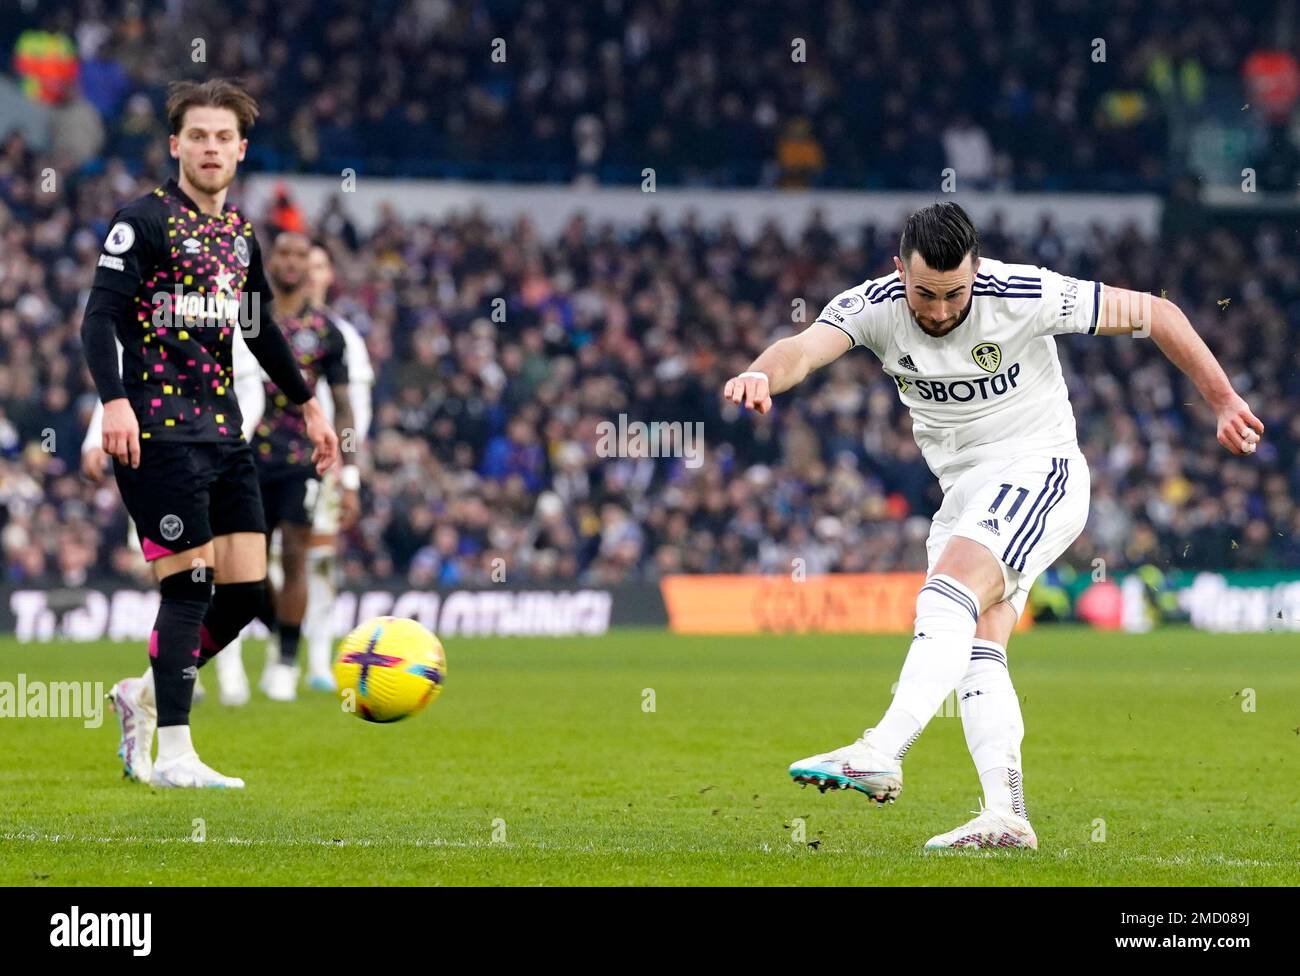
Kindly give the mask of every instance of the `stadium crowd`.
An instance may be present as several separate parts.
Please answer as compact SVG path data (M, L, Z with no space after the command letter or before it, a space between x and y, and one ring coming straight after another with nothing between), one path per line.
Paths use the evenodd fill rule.
M950 166L968 188L1161 190L1174 182L1171 144L1187 142L1186 121L1225 90L1236 118L1258 118L1260 182L1294 190L1300 161L1288 129L1264 107L1265 92L1294 91L1295 58L1269 51L1283 13L1227 1L1095 4L1077 0L942 0L933 3L775 0L747 5L714 0L613 0L575 5L526 0L250 0L217 4L178 0L79 0L65 4L17 4L0 25L0 38L30 94L53 109L48 132L34 123L28 139L45 140L79 165L108 157L161 162L165 83L179 76L241 75L265 109L249 165L275 171L358 172L387 175L636 183L649 165L663 184L930 188ZM1261 95L1242 97L1243 79L1258 67Z
M360 521L344 535L346 581L422 586L485 582L503 565L510 581L635 582L674 572L788 572L797 556L810 572L922 568L927 520L940 496L914 445L894 387L868 352L853 351L759 418L722 403L720 387L776 336L806 327L835 292L890 269L897 229L864 223L852 240L838 239L815 218L805 227L770 227L748 242L727 225L592 226L577 214L555 239L541 239L524 215L506 227L470 213L436 224L388 215L370 234L362 234L336 199L327 215L307 215L337 255L337 308L363 332L378 374ZM1196 393L1148 340L1074 336L1057 340L1092 475L1092 519L1066 560L1086 572L1099 557L1113 570L1150 562L1163 567L1259 568L1300 565L1300 416L1288 407L1300 396L1300 352L1291 323L1300 315L1300 257L1288 232L1265 230L1248 240L1217 231L1157 241L1136 232L1065 235L1045 216L1034 234L1009 236L997 220L983 228L984 253L1168 295L1184 308L1269 429L1257 456L1237 460L1216 444L1213 418ZM77 585L96 575L132 579L142 568L114 482L94 487L78 473L81 440L95 397L80 349L80 317L101 242L116 206L162 181L134 177L118 162L42 194L42 159L13 134L0 145L0 570L7 583L42 586ZM626 419L703 425L704 464L688 458L601 457L599 424Z

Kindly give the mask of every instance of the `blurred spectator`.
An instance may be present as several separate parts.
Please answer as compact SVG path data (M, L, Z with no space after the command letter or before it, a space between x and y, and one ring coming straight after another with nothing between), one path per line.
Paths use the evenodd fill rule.
M303 3L236 0L221 4L174 3L159 15L148 4L69 0L53 18L18 10L1 38L15 38L13 69L41 105L62 104L80 87L108 130L107 140L134 168L142 112L136 94L157 107L172 73L240 75L265 104L248 166L273 170L457 178L639 183L648 166L659 184L935 188L946 164L971 186L997 185L1017 189L1164 190L1170 180L1169 137L1218 84L1257 104L1267 125L1288 120L1297 85L1294 58L1271 44L1289 26L1280 3L1262 11L1226 0L1208 0L1170 15L1167 4L1082 5L1075 0L1000 5L984 0L946 0L918 9L906 0L830 0L820 7L793 0L748 5L481 3L312 1L308 18ZM190 50L196 37L211 41L202 61L158 58L157 50ZM1108 39L1109 58L1095 62L1086 38ZM791 37L804 41L806 59L792 59ZM496 58L494 38L508 43Z
M961 114L945 129L942 139L948 166L956 171L959 186L963 188L982 190L990 188L994 177L994 149L986 131L975 123L969 115Z
M13 53L14 69L22 81L25 93L35 101L49 105L58 105L66 101L75 91L79 65L73 40L62 32L32 29L23 32L19 37Z
M1018 5L1011 25L980 0L961 6L966 44L951 45L952 5L924 9L888 0L867 16L844 0L806 27L809 61L792 65L785 22L805 17L805 5L785 0L723 14L689 5L572 5L550 18L542 5L358 4L321 0L304 26L298 4L180 5L168 16L145 15L143 5L86 3L76 33L85 99L73 94L63 42L23 47L34 90L58 93L69 111L54 143L89 166L67 169L30 123L0 139L0 573L26 585L140 576L116 487L82 481L76 453L95 396L79 350L80 314L112 211L173 173L158 97L166 78L157 47L222 36L202 70L245 74L268 110L254 142L270 166L487 177L507 174L636 182L649 165L667 182L933 187L948 164L961 185L1162 187L1169 111L1196 100L1202 74L1232 73L1269 24L1221 3L1166 24L1161 5L1132 4L1106 15L1115 35L1152 39L1111 70L1066 55L1069 39L1091 35L1096 18L1068 0ZM814 310L845 286L889 272L898 234L891 215L841 237L816 213L806 227L768 226L747 240L728 222L650 218L638 226L595 225L579 215L546 240L525 215L500 225L473 211L420 221L388 209L362 234L340 193L309 215L283 193L259 228L312 227L337 253L336 307L362 331L376 367L375 412L360 523L344 535L344 578L424 586L487 582L501 557L515 580L621 582L676 572L787 572L796 553L812 572L918 569L939 490L919 455L893 385L868 353L852 352L758 418L720 402L721 383L788 331L794 299ZM1011 233L996 216L982 227L986 253L1161 294L1177 300L1269 427L1258 454L1245 461L1225 454L1201 398L1150 343L1074 336L1057 343L1093 479L1091 521L1065 560L1086 571L1100 557L1114 570L1149 560L1165 568L1300 566L1300 342L1300 260L1289 229L1265 226L1245 236L1171 220L1162 238L1096 229L1066 233L1047 214L1030 233ZM703 464L676 457L602 457L597 450L600 423L703 423ZM1260 179L1283 187L1298 164L1282 132ZM89 118L117 101L104 157ZM497 35L510 38L508 73L483 56ZM58 163L57 193L39 193L42 171ZM220 15L228 31L194 31ZM390 14L401 30L375 29Z
M543 240L525 217L499 226L472 212L432 223L387 213L369 236L358 233L339 199L314 221L338 255L337 304L363 332L377 371L376 406L361 522L345 535L344 574L351 584L379 581L424 586L487 582L499 557L514 580L651 580L666 572L786 572L797 553L812 572L923 568L924 535L940 495L917 450L893 385L870 355L856 351L814 376L766 417L743 414L720 400L721 383L782 332L795 297L815 308L851 283L889 271L897 228L881 223L841 240L815 215L806 227L768 226L745 242L729 226L653 219L634 227L594 226L577 216L553 239ZM1212 417L1195 391L1150 343L1090 337L1057 340L1093 481L1092 521L1066 560L1087 571L1098 556L1115 570L1145 561L1181 568L1294 565L1300 553L1300 421L1289 407L1300 394L1300 355L1289 318L1300 308L1300 258L1273 227L1243 239L1217 229L1154 241L1133 231L1066 234L1046 215L1033 232L1019 236L988 220L986 249L997 258L1052 265L1075 275L1168 294L1182 306L1269 427L1259 453L1245 462L1217 446ZM15 138L0 148L0 202L26 219L0 224L0 541L5 579L22 582L131 577L139 569L125 545L127 523L114 485L91 486L77 475L80 436L95 397L79 351L79 313L112 203L152 188L113 167L73 182L37 209L28 192L45 161ZM600 424L700 421L704 432L703 464L692 468L683 457L599 456ZM509 324L492 323L492 300L506 299Z
M807 187L813 184L825 165L825 157L821 146L813 136L809 120L797 117L789 122L778 142L777 159L781 174L779 186L788 187Z

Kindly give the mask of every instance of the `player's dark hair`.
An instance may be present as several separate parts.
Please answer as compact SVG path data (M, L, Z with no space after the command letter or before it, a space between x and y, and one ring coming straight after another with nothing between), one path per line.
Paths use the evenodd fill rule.
M228 79L214 79L205 82L179 81L169 84L166 111L172 134L179 135L183 126L185 114L190 108L201 107L223 108L232 111L236 117L240 139L245 138L257 119L259 110L256 100L236 81Z
M979 235L967 213L957 203L941 202L920 209L911 214L906 222L900 243L900 256L905 265L909 263L912 253L919 252L928 267L937 271L949 271L957 268L969 253L974 261L979 257Z

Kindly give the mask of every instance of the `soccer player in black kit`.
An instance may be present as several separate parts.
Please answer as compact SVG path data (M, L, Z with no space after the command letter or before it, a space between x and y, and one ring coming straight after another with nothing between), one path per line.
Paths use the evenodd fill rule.
M270 666L263 685L272 700L287 701L296 697L301 630L307 602L307 553L321 482L312 460L312 442L308 439L303 412L284 392L267 384L264 409L251 442L259 476L268 537L280 528L283 582L274 600L280 661ZM348 385L345 336L324 309L312 303L308 268L312 242L303 234L285 231L275 239L267 266L276 295L276 317L311 388L315 389L322 376L329 385L336 427L345 432L354 428Z
M256 102L232 81L174 83L167 102L171 156L179 162L180 176L116 213L101 253L82 326L83 349L103 405L103 449L112 457L120 492L160 585L161 601L149 647L150 667L143 677L118 681L110 695L122 729L121 755L127 777L167 787L243 787L243 780L218 773L200 760L190 739L189 714L197 671L256 616L271 617L266 574L266 525L252 449L243 438L231 367L233 329L242 327L250 350L285 397L299 405L317 472L326 471L337 460L338 440L296 364L292 349L270 315L273 295L264 275L260 249L250 221L224 201L257 114ZM156 763L150 756L155 722L159 738ZM120 373L114 336L124 347Z

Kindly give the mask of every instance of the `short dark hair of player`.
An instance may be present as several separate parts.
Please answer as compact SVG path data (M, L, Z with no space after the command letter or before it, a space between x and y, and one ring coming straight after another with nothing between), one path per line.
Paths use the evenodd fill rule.
M169 86L166 111L172 134L180 135L183 126L185 114L190 108L209 107L228 109L236 116L240 138L245 138L260 113L256 100L236 82L228 79L214 79L205 82L185 81L174 82Z
M919 252L927 266L936 271L948 271L956 269L967 255L971 255L973 261L979 257L979 236L968 214L957 203L941 202L920 209L911 214L906 222L900 243L900 256L905 266L909 264L912 253Z

